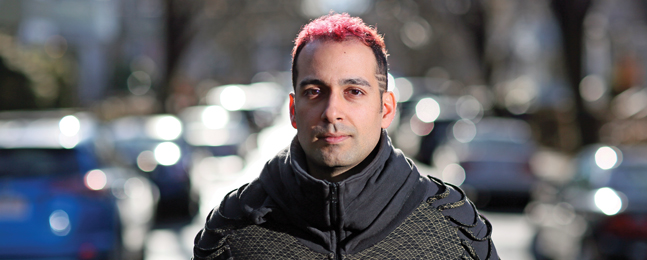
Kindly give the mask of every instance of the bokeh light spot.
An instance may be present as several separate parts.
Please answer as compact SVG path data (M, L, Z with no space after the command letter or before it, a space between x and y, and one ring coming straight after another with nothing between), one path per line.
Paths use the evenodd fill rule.
M158 139L165 140L175 140L181 135L183 127L181 121L177 117L169 115L162 115L151 118L149 122L147 122L147 133L151 136Z
M467 143L473 140L477 133L477 130L475 124L469 120L463 119L461 119L454 124L452 130L453 135L456 140L462 143Z
M483 111L482 105L480 103L475 97L471 96L464 96L459 98L456 105L457 107L457 114L462 118L471 120L477 118Z
M64 236L70 233L70 222L68 214L65 211L61 210L56 210L50 214L49 221L50 227L53 233L58 236Z
M429 42L432 35L431 26L424 19L416 17L418 19L413 19L406 22L403 26L400 31L401 35L401 39L404 44L413 49L419 48L423 46Z
M438 119L441 111L440 106L438 102L432 98L422 98L416 105L415 109L416 115L422 122L429 123L433 122Z
M219 106L207 106L203 111L201 115L201 120L206 127L212 129L218 129L222 128L226 126L230 119L229 112L221 107Z
M407 79L402 77L400 78L396 78L394 84L395 82L395 88L398 92L397 99L398 102L405 102L409 100L413 94L413 86L411 82Z
M150 172L154 170L156 168L157 164L154 154L152 151L146 150L147 151L143 151L138 155L137 160L137 165L139 169L145 172Z
M432 130L434 129L435 125L433 122L428 122L430 123L423 122L417 117L411 117L410 122L410 127L413 133L418 136L425 136L431 133Z
M102 171L100 170L92 170L88 172L87 172L84 178L85 184L88 189L95 190L100 190L104 188L107 184L107 178L106 174Z
M246 100L246 96L244 90L237 86L229 86L224 88L220 94L220 104L226 109L231 111L240 110L245 104Z
M152 82L151 78L147 72L141 71L133 71L127 80L127 85L130 92L135 95L143 95L147 93L151 87Z
M618 194L613 190L607 187L598 189L595 193L594 198L595 205L605 214L608 215L614 215L618 213L622 208L622 201Z
M606 86L603 80L600 76L596 75L587 75L580 83L579 89L581 95L583 99L587 101L592 102L599 100L603 96L606 91Z
M459 186L464 182L466 177L464 168L458 164L454 163L448 165L443 169L442 174L443 181L451 183L455 185Z
M601 147L596 151L595 156L595 162L598 167L602 169L607 170L613 168L617 163L619 158L618 154L615 149L612 148L608 146L603 146L605 147Z
M154 156L156 161L161 165L168 166L176 164L179 160L181 156L181 151L178 145L174 143L170 142L163 142L158 145L154 150Z
M70 115L63 117L59 122L59 128L62 134L66 135L67 136L73 136L77 134L79 132L80 128L80 122L77 117L76 117L72 115Z

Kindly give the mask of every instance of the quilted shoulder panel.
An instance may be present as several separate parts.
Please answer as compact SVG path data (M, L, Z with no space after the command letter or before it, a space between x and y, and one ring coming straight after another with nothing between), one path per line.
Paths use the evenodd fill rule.
M436 259L440 260L451 259L461 259L465 251L458 236L457 229L450 224L439 210L426 203L422 203L405 221L384 239L373 246L353 255L345 255L345 259Z
M316 252L303 245L294 237L288 234L267 227L254 225L235 230L227 239L234 259L330 259L330 255Z

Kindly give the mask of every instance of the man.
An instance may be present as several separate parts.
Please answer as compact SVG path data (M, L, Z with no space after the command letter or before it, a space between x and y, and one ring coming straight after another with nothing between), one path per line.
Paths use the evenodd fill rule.
M393 92L387 92L387 71L386 52L383 39L375 30L365 25L361 19L342 14L331 14L315 20L303 27L295 43L292 68L294 93L290 94L290 114L292 126L298 131L290 146L266 164L258 179L231 192L209 216L204 229L195 238L194 259L499 259L490 237L491 225L479 215L460 189L433 178L420 176L416 166L398 150L393 148L385 130L394 118L396 103Z

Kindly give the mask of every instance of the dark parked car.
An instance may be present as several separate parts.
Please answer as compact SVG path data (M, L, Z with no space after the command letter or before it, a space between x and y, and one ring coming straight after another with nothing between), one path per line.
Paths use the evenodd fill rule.
M585 148L575 159L577 167L576 173L572 181L562 187L552 203L543 202L531 204L527 211L530 217L539 226L533 245L533 250L538 259L647 259L647 145L621 146L617 147L600 145ZM572 245L567 248L562 245Z
M160 191L160 199L158 207L158 216L163 218L168 217L181 217L193 215L197 211L199 203L199 194L192 189L189 176L191 164L190 151L189 147L182 137L184 129L182 122L176 117L172 115L160 114L162 115L134 116L123 117L108 122L105 127L106 132L105 137L112 147L114 162L141 170L146 175L157 185Z
M455 122L448 130L449 136L446 143L438 149L434 156L434 160L444 180L461 186L472 200L480 207L489 206L523 209L529 199L537 179L529 162L537 149L531 138L530 127L524 121L516 119L486 117L475 123L464 119Z

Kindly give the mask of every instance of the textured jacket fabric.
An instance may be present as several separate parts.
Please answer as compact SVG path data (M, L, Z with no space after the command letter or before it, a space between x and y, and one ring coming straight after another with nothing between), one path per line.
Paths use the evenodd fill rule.
M334 183L313 178L305 170L305 155L296 137L291 145L266 164L258 179L231 192L209 215L204 229L195 237L194 259L415 259L499 259L490 237L492 227L477 211L461 190L431 177L421 177L414 164L398 150L393 148L385 130L381 140L367 160L371 160L362 171L340 182Z

